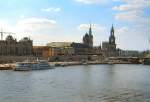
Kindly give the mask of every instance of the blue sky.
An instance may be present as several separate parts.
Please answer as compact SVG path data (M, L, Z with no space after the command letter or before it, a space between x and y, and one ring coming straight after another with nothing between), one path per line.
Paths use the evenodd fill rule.
M82 37L88 29L90 20L92 23L93 32L94 38L94 46L100 45L103 41L107 41L110 33L110 29L112 24L114 24L116 38L117 46L118 48L132 50L145 50L150 49L150 44L148 39L150 39L150 33L149 35L150 30L149 26L150 26L150 0L0 0L0 27L5 31L9 31L17 33L13 36L19 39L25 36L31 37L34 41L34 45L44 45L49 42L53 42L57 41L59 42L63 41L72 42L82 42Z

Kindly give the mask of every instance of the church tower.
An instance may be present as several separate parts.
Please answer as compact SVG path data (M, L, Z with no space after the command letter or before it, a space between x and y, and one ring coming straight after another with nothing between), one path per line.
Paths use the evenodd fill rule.
M115 39L116 41L114 33L114 29L113 24L110 31L109 41L107 42L103 42L102 45L103 52L106 58L107 57L114 57L118 56L119 53L118 52L116 48L116 44Z
M113 24L110 32L109 43L111 44L115 44L115 40L114 29Z
M93 47L93 40L92 29L91 24L90 22L89 34L89 46L92 47Z
M88 34L87 32L83 38L83 44L88 46L89 47L93 47L93 41L92 28L90 23L89 31Z

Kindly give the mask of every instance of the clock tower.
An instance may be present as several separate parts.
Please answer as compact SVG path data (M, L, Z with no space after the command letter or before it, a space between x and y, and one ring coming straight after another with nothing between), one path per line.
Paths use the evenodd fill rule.
M114 33L114 29L113 24L110 32L109 43L111 44L115 44L115 38Z

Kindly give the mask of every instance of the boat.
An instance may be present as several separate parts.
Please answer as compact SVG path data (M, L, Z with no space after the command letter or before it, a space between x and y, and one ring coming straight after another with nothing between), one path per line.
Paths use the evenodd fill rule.
M17 62L15 67L14 70L15 71L27 71L31 70L32 66L31 68L32 64L28 62Z
M44 60L38 60L38 61L32 64L32 68L30 69L34 70L38 70L47 69L51 69L53 67L49 65L48 61Z
M16 67L13 69L16 71L24 71L37 70L50 69L54 68L53 67L49 65L48 61L44 60L38 60L35 62L25 62L27 61L23 62L20 62L16 63Z

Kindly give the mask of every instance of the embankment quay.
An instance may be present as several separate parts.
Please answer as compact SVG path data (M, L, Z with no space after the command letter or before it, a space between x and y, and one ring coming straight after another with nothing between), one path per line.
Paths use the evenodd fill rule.
M50 65L57 67L73 66L80 65L91 65L106 64L111 64L109 65L116 64L143 64L143 61L141 59L137 61L138 60L132 60L130 59L129 61L125 60L126 61L118 60L114 60L100 61L61 61L57 62L59 61L55 62L49 62ZM9 63L5 64L0 64L0 70L13 70L15 67L15 63Z

